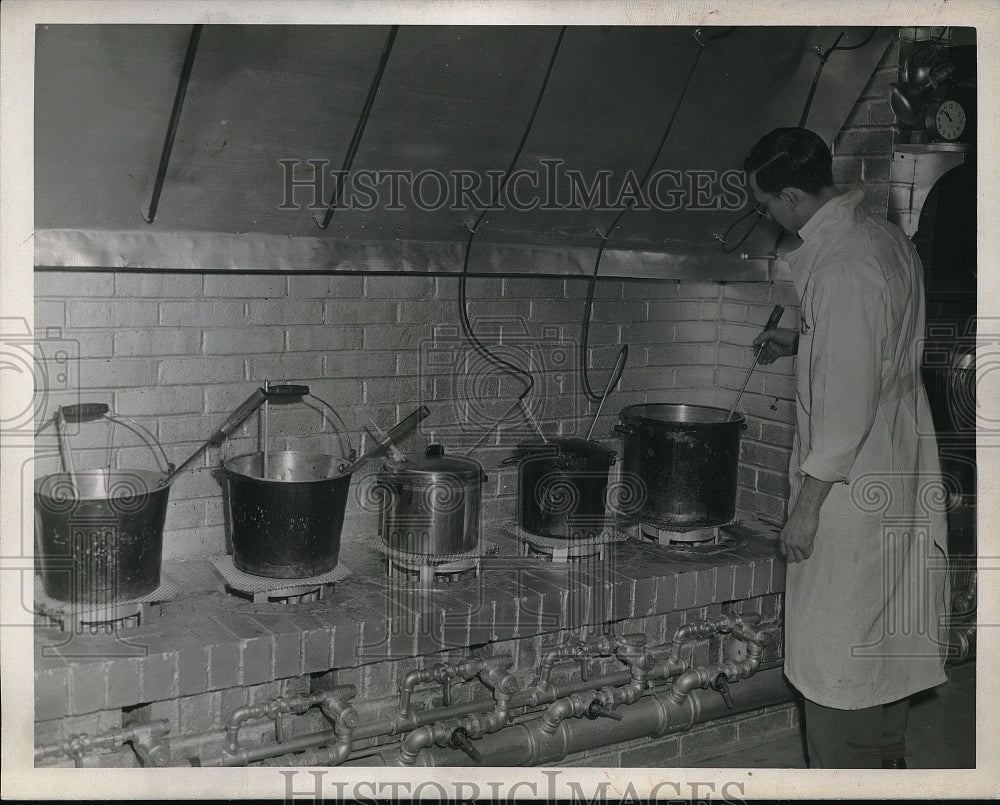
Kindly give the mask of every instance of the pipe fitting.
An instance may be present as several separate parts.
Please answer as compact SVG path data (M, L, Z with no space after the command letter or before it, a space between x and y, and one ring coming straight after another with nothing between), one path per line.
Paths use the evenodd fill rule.
M166 720L140 725L135 725L130 728L133 733L132 745L135 752L144 767L164 767L170 765L171 757L169 743L162 738L169 730Z

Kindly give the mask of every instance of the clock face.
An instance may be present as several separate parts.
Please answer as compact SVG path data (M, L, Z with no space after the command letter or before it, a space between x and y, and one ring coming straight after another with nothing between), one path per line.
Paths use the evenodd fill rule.
M950 141L957 140L965 131L967 120L965 110L959 102L954 100L946 100L941 102L933 113L933 118L929 120L931 132L944 139Z

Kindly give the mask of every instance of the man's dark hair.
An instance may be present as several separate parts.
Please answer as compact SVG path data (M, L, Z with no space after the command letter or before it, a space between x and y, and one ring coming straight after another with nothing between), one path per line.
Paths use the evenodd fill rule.
M748 183L750 175L756 170L755 180L758 187L766 193L775 194L787 187L798 188L809 194L817 194L820 190L833 184L832 173L832 158L829 148L817 134L809 129L788 127L775 129L759 140L745 160L744 167Z

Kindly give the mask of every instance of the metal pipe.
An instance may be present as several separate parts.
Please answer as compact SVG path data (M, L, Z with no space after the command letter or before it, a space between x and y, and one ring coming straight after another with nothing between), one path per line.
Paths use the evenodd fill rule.
M457 663L441 663L429 668L414 669L406 673L398 683L400 695L397 711L402 718L409 715L410 700L415 687L419 684L438 680L444 687L452 678L461 677L467 680L475 676L484 666L484 662L480 660L464 660Z
M147 223L151 223L155 220L160 196L164 182L181 113L203 25L197 24L192 26L192 28L185 57L182 68L158 168L149 209L143 216Z
M568 719L561 722L554 733L548 734L541 728L541 719L515 725L484 737L475 744L483 759L483 765L507 767L549 765L573 754L644 737L661 737L719 717L786 702L793 699L793 691L784 678L781 667L757 673L739 684L740 697L734 709L729 709L717 693L694 691L681 704L674 701L667 690L649 693L634 705L621 709L622 720L602 723L585 719ZM468 756L457 750L434 746L422 747L419 766L468 766ZM383 752L377 759L386 765L396 765L395 752ZM357 760L350 760L344 765L377 765L372 756Z
M355 741L404 733L439 721L456 720L471 714L490 712L495 706L493 699L481 699L426 711L411 712L405 717L394 715L357 726L353 735ZM336 740L336 731L331 729L290 738L281 743L269 743L251 747L241 747L238 753L217 755L199 759L199 765L208 767L223 766L238 766L325 746ZM598 686L618 686L629 682L631 675L627 670L596 677L589 682L577 681L551 686L545 691L532 688L512 694L509 705L513 709L538 706L583 690L588 690ZM205 740L211 736L207 734L198 737ZM186 760L180 765L189 765Z
M143 724L133 724L124 728L112 730L92 736L84 734L74 735L58 743L38 746L33 754L36 761L51 757L63 755L73 758L77 766L82 765L82 758L84 754L96 749L117 747L131 742L141 758L150 760L152 765L166 765L169 755L161 739L169 732L169 722L163 718Z

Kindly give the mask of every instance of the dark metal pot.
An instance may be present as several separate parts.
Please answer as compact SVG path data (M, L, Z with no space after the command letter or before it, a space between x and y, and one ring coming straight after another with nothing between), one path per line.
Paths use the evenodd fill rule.
M139 598L155 590L160 582L163 529L166 514L169 491L165 473L145 470L107 470L99 469L49 475L35 481L34 496L39 528L36 536L43 587L47 595L58 600L77 603L107 604Z
M479 540L482 485L486 477L480 464L472 459L445 455L442 445L430 444L423 459L386 465L378 480L382 498L380 532L389 547L405 552L429 555L446 555L466 552L475 548Z
M609 470L616 460L616 452L592 440L575 437L558 437L542 442L519 444L514 455L503 463L518 463L518 526L531 533L552 538L577 539L593 538L605 528L606 500Z
M657 403L627 406L620 414L620 423L614 428L624 439L622 455L622 481L636 486L636 505L632 514L636 520L669 529L690 529L721 525L731 521L735 514L740 437L745 425L743 416L720 408L685 404Z
M272 578L303 578L321 575L334 569L338 563L341 535L351 476L340 471L344 460L332 455L291 451L269 452L267 478L263 477L263 456L260 452L236 457L223 464L223 476L226 487L235 568L250 574Z

